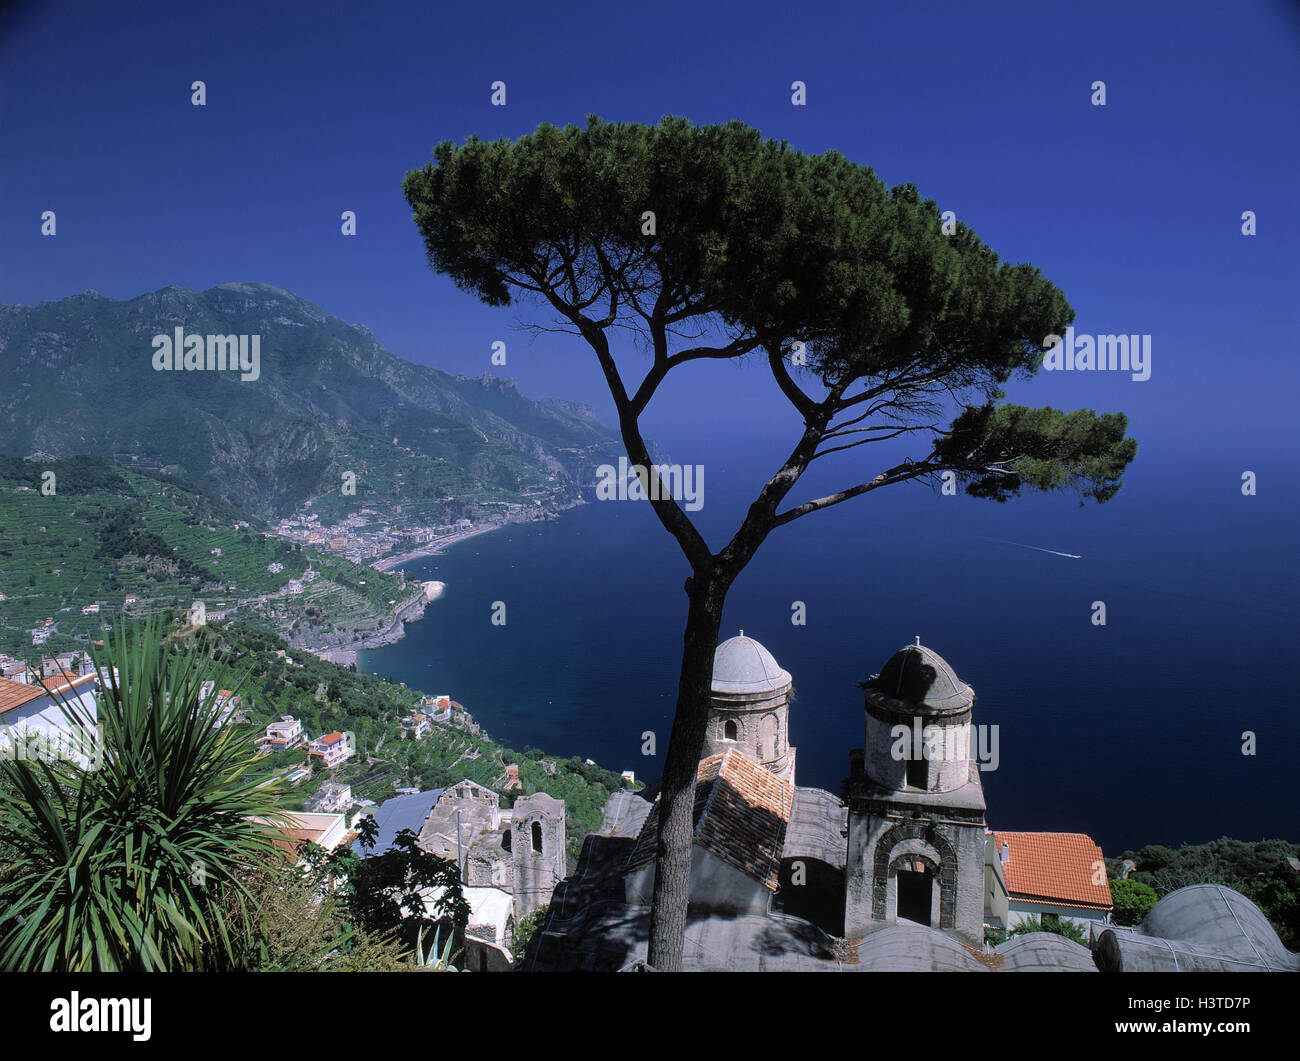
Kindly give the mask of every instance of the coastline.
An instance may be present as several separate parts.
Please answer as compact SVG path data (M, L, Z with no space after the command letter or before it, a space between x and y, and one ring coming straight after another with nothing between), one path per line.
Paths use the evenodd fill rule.
M446 536L410 552L378 561L370 566L376 570L389 572L413 560L439 555L446 549L462 541L512 525L508 523L495 523Z
M344 645L319 650L304 648L324 660L346 667L356 666L360 671L359 654L362 650L382 647L395 643L405 637L405 623L417 621L422 618L428 605L443 595L446 583L435 581L420 582L420 590L395 607L386 625L380 630ZM369 566L377 570L389 572L409 562L441 554L445 549L473 537L513 525L509 523L494 523L447 536L414 551L385 559Z
M410 596L395 608L386 625L380 630L344 645L320 649L302 648L323 659L345 667L356 666L360 669L358 658L361 650L383 647L397 642L405 636L405 623L421 620L429 603L439 598L445 591L445 583L434 581L420 582L420 592ZM474 537L512 526L518 526L537 521L527 520L490 523L448 535L408 553L386 558L370 565L375 570L390 572L409 562L439 555L448 548ZM580 499L572 504L564 506L555 511L563 512L586 503Z

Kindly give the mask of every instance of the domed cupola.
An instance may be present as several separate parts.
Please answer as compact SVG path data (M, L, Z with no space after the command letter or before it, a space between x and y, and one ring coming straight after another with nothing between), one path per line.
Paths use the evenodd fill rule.
M899 650L889 659L880 672L862 684L865 703L865 768L872 781L886 790L917 789L943 793L966 785L970 769L970 726L974 692L940 655L917 641Z
M707 732L704 756L709 756L735 747L768 770L794 784L795 749L788 745L788 704L793 688L792 678L761 643L741 634L724 642L716 648L712 681L712 709Z
M943 715L969 710L973 704L974 692L957 677L951 666L936 652L920 644L918 636L916 643L902 648L890 658L880 672L865 683L863 688L869 699L886 709L897 705L907 714Z

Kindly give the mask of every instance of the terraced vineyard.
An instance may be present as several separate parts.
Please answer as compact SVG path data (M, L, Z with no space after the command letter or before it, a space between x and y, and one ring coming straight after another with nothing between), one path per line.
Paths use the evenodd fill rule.
M358 754L332 770L317 769L287 795L286 808L300 810L326 779L352 785L354 798L383 802L400 787L437 788L468 778L503 794L503 805L510 806L514 796L543 791L566 802L568 852L575 860L587 833L599 826L609 793L628 785L616 773L577 759L546 759L539 748L516 752L484 734L438 724L420 740L401 738L400 719L418 709L422 692L347 669L304 653L287 652L287 643L247 623L213 624L193 635L221 646L219 685L240 690L243 722L235 725L258 733L283 714L297 718L311 738L333 730L352 732ZM255 775L283 776L306 763L305 749L268 756L257 764ZM505 793L506 763L519 764L522 791Z
M393 606L411 595L400 579L324 553L266 536L263 524L204 491L165 475L127 470L94 456L55 461L28 461L0 456L0 651L24 655L34 650L32 629L44 631L43 651L71 650L99 637L104 625L160 611L184 612L195 599L202 600L209 614L237 613L290 635L328 628L339 642L347 640L349 630L374 631L390 623Z

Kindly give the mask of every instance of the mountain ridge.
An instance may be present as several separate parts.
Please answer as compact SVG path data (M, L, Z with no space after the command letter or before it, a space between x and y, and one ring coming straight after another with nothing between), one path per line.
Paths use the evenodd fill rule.
M598 419L590 406L557 398L527 399L514 380L486 374L474 378L403 360L386 350L366 325L347 323L292 292L261 282L237 281L198 291L174 284L121 301L90 291L34 306L0 305L0 364L18 384L0 397L0 453L57 458L83 452L142 457L266 519L289 515L318 498L338 514L363 504L382 509L414 508L427 521L500 517L503 505L548 513L579 502L579 485L623 449L616 432ZM179 326L185 335L257 335L261 346L258 378L246 382L228 370L157 371L152 337L172 335ZM356 477L356 495L342 495L340 485L349 471Z

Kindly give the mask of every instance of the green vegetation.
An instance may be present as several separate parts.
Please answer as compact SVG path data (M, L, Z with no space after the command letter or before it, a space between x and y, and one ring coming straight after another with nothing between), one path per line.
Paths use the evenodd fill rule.
M366 505L429 525L501 515L504 506L545 511L571 505L596 466L617 455L616 435L587 407L562 401L529 401L508 379L456 377L393 357L365 327L346 323L286 290L256 283L233 283L200 292L173 286L124 302L89 293L33 306L10 306L0 317L0 364L17 372L24 386L12 389L0 428L0 452L67 457L76 450L114 456L194 482L263 519L296 514L311 500L322 519L352 514ZM177 373L154 371L150 336L172 333L178 319L189 335L261 335L261 383L241 383L235 373L215 371ZM355 495L340 492L343 472L355 474Z
M247 768L255 759L250 733L213 726L213 709L200 706L200 687L211 671L210 658L194 646L165 643L157 623L134 635L120 629L99 664L104 689L96 715L103 728L104 752L100 768L83 770L70 763L0 759L0 912L0 969L18 971L220 970L242 968L257 912L243 880L248 870L277 857L267 828L249 818L276 815L278 790L253 781Z
M160 473L128 471L100 458L81 456L57 461L26 461L0 456L0 650L25 658L33 652L30 630L54 620L42 653L85 648L116 621L169 610L182 615L194 599L203 599L210 612L237 609L265 626L313 643L321 639L343 640L387 626L393 610L389 600L403 601L413 593L397 577L265 535L259 522L202 490ZM294 594L289 582L301 579L310 565L315 577ZM41 493L46 472L54 472L54 494ZM83 606L99 604L98 613L82 614ZM139 599L126 605L129 594Z
M521 962L526 953L529 943L538 930L545 924L549 910L549 903L529 913L514 926L509 945L510 951L516 962Z
M1113 902L1112 921L1115 925L1128 926L1138 925L1159 899L1154 889L1139 880L1125 879L1116 879L1109 882Z
M255 934L247 959L246 968L270 972L299 972L410 971L410 953L396 940L372 936L352 923L342 897L330 892L323 894L312 872L304 873L286 860L278 865L259 865L246 879L258 915Z
M1086 929L1070 919L1050 914L1045 914L1040 917L1036 915L1027 916L1006 934L1008 938L1020 935L1038 932L1047 932L1057 934L1083 946L1088 946L1088 937Z
M1225 837L1200 845L1185 844L1176 850L1160 845L1151 845L1106 860L1111 876L1120 876L1124 859L1131 859L1137 866L1128 879L1150 886L1159 898L1185 886L1204 883L1221 884L1240 892L1259 906L1290 950L1300 950L1300 874L1289 865L1288 859L1300 857L1300 846L1282 840L1240 841Z

